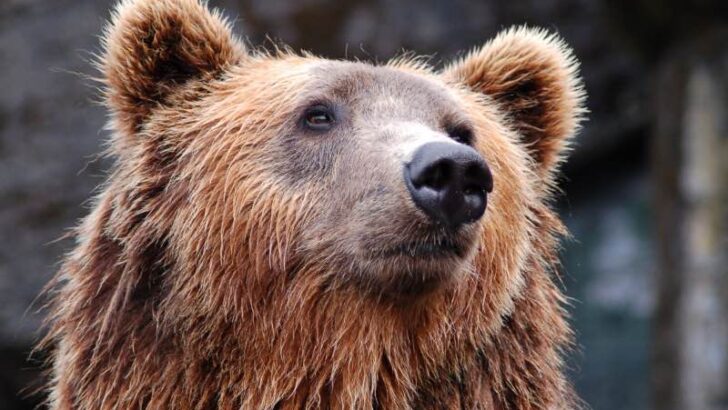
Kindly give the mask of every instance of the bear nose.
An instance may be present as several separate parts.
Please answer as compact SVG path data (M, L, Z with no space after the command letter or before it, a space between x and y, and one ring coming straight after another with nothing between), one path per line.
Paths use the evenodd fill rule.
M460 144L444 142L435 142L425 144L415 151L412 159L405 167L405 181L414 203L435 222L444 224L451 228L456 228L463 224L477 221L484 213L487 202L487 193L491 192L493 187L492 175L484 159L471 147Z

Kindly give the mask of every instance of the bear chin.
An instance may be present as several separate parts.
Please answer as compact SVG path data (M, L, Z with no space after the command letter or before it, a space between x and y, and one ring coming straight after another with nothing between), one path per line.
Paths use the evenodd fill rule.
M381 295L387 298L398 300L411 301L415 299L423 298L439 291L453 286L456 281L457 272L413 272L401 273L396 279L391 281L382 288Z
M380 275L360 275L356 282L360 290L364 291L366 295L371 296L382 302L390 303L394 305L414 306L419 304L418 302L425 301L436 294L453 288L467 269L463 268L462 264L457 268L448 268L440 270L419 270L393 271L384 277Z

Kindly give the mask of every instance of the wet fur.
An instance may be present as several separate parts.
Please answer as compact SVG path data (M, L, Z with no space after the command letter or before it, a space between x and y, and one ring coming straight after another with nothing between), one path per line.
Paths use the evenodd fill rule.
M563 352L570 346L571 334L565 318L565 300L556 283L557 241L565 229L549 205L553 179L567 142L578 126L583 98L573 59L559 39L536 30L512 29L439 74L418 61L396 60L388 66L448 90L469 115L479 137L474 146L491 164L496 187L483 220L471 229L478 239L467 262L447 265L464 271L451 282L406 303L357 287L340 269L350 263L348 243L324 224L323 209L330 205L325 188L309 179L293 180L283 172L272 137L290 131L290 122L300 104L300 84L310 80L311 66L326 63L313 56L288 53L264 55L247 52L230 34L226 23L194 0L134 0L120 3L105 36L105 52L101 58L113 136L110 150L117 162L88 215L75 232L77 246L65 261L52 287L50 330L44 345L53 350L49 406L60 409L140 408L219 409L258 408L410 408L559 409L579 406L564 373Z

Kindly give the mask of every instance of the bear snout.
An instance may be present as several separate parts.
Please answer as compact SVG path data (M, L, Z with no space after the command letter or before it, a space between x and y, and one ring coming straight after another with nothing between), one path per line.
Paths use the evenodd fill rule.
M426 214L435 223L455 230L464 224L475 222L483 216L487 205L487 194L493 190L493 179L487 163L474 149L466 145L447 142L432 142L422 145L414 154L411 161L404 166L404 177L406 185L416 206Z

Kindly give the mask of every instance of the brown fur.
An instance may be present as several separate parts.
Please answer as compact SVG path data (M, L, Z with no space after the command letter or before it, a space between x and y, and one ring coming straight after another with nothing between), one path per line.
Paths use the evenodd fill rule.
M66 260L56 280L48 344L54 348L50 406L59 409L138 408L279 408L423 408L546 409L574 407L578 404L564 375L563 353L572 338L563 313L564 297L555 283L557 237L565 230L549 205L549 187L567 140L575 133L581 115L582 93L572 57L556 37L525 29L511 30L441 73L413 60L397 60L384 67L328 61L311 56L250 54L232 37L226 24L194 0L122 1L105 36L105 53L101 58L114 134L111 149L117 163L88 216L76 230L77 246ZM291 120L305 99L338 77L336 93L363 95L372 87L393 103L387 112L407 116L446 108L426 108L431 98L409 107L397 103L389 88L419 96L426 87L467 114L477 136L474 146L489 162L496 183L484 218L465 232L477 239L465 258L445 265L462 273L425 295L399 298L376 293L368 275L360 287L345 267L354 265L353 234L366 229L380 240L410 233L404 224L398 230L377 219L378 212L357 213L356 205L369 202L356 192L370 181L389 181L378 167L350 167L361 151L346 158L348 148L299 138L284 145L279 136L292 132ZM290 153L317 155L328 182L302 177L313 164L298 164ZM390 215L402 194L395 189L378 203ZM356 186L332 190L345 173ZM412 205L405 205L391 225L402 224ZM389 267L370 263L361 269L383 271ZM362 110L377 110L363 97ZM326 162L329 156L348 160Z

